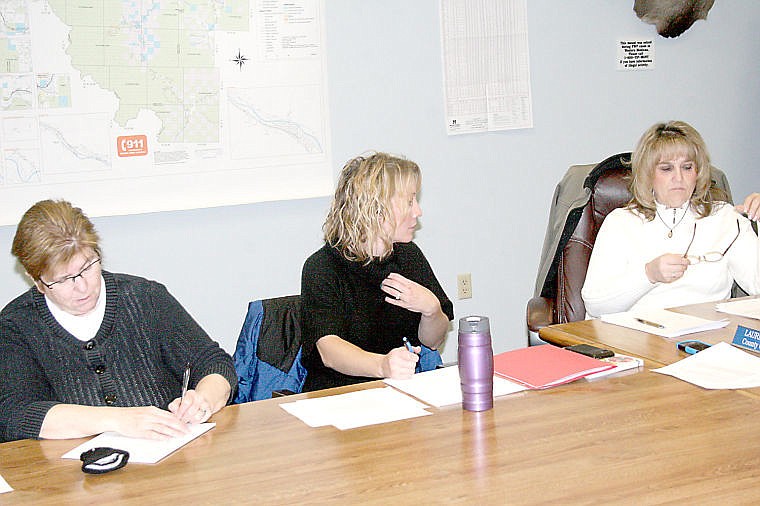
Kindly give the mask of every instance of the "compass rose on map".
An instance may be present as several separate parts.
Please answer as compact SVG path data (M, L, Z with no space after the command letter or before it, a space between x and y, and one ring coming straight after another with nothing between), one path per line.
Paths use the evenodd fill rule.
M240 70L242 70L242 67L247 60L248 62L248 58L247 58L241 54L240 49L239 49L237 54L231 61L238 65Z

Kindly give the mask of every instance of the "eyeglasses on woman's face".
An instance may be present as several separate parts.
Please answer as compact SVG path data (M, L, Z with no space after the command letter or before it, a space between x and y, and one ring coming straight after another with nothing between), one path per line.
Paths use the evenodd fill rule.
M740 224L738 218L736 222L737 226L737 231L734 238L722 252L716 251L711 251L701 255L689 255L688 253L694 241L696 234L697 223L695 221L693 234L685 253L684 253L683 258L687 258L691 266L703 262L708 262L708 263L720 261L735 242L740 234Z
M77 274L64 277L58 280L48 283L40 278L39 281L46 287L51 290L55 288L62 289L69 289L73 288L78 278L88 278L96 273L97 269L93 268L102 260L99 256L93 260L88 262Z

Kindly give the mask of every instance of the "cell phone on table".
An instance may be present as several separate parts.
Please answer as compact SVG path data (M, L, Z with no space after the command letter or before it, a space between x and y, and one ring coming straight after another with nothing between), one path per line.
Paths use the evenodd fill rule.
M677 343L677 347L679 350L689 354L695 354L711 346L710 344L697 340L685 340Z
M614 352L610 350L602 348L587 344L579 344L575 345L569 346L564 349L588 356L594 358L598 359L607 358L614 356Z

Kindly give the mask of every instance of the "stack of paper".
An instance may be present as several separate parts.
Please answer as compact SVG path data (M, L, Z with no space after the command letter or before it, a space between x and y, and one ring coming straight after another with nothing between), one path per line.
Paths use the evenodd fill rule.
M570 382L594 373L614 368L615 366L587 356L548 344L510 351L494 356L494 370L495 374L527 386L532 389L542 389Z
M214 427L216 423L189 424L190 433L184 436L176 437L161 441L128 437L115 432L105 432L74 448L62 456L62 458L79 460L82 453L93 448L102 447L109 447L124 450L129 453L129 463L156 463L173 452Z
M722 328L728 325L728 320L710 320L662 309L642 309L631 311L602 315L600 319L605 322L665 337L672 338L692 333Z
M462 401L461 385L458 366L447 367L416 374L409 380L384 379L383 381L388 384L434 406L439 407L463 402ZM495 376L493 384L493 396L496 397L526 390L527 387L500 377Z
M332 425L341 430L422 416L431 415L430 411L425 411L426 405L390 387L384 387L357 391L339 395L330 396L299 400L294 402L280 404L281 408L300 419L309 426L316 427Z
M657 369L653 369L654 372L670 375L708 389L733 389L752 388L760 386L760 358L738 349L725 342L721 342L706 349L670 365Z
M760 298L754 298L750 299L744 299L718 303L716 305L716 309L717 311L760 320Z
M643 367L643 360L640 358L615 353L615 356L599 359L600 361L610 363L615 366L611 369L586 376L587 379L594 379L605 376L628 370Z

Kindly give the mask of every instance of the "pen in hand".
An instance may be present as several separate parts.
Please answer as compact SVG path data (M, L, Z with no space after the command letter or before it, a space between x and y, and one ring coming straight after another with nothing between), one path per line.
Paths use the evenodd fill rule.
M181 395L181 401L183 401L187 392L189 384L190 376L190 363L188 362L185 369L183 377Z
M416 353L414 349L408 340L407 337L403 337L403 342L408 352L409 352L416 355ZM420 365L419 362L419 358L415 367L415 371L413 372L421 372L420 368L419 370Z
M659 323L651 321L636 317L635 320L640 323L646 325L661 329L665 328L665 326Z

